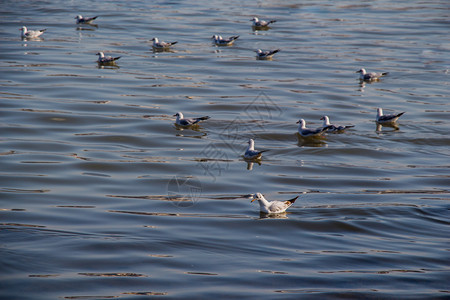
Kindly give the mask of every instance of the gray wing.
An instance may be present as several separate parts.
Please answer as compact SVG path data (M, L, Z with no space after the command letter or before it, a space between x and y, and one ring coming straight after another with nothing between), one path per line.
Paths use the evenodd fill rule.
M192 125L194 121L190 119L181 119L180 121L179 119L179 124L185 126Z
M396 114L384 115L380 117L379 118L379 122L387 122L396 120L406 112L401 112L403 113Z

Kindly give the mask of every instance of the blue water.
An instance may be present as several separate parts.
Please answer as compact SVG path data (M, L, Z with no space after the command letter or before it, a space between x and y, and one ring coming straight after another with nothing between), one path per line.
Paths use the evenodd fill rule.
M444 299L449 297L449 136L449 5L447 1L311 1L203 2L84 1L3 1L0 10L0 275L0 299L144 299L149 297L195 299L227 298L300 299L356 298L361 299ZM311 128L321 126L323 114L339 124L356 126L342 133L325 135L317 139L304 139L297 134L297 121L303 117ZM261 192L270 200L284 200L301 196L285 214L267 216L259 213L259 206L248 197L249 193ZM388 113L406 112L395 126L378 127L374 120L378 106ZM195 128L176 128L173 115L180 110L188 117L211 116ZM267 149L260 162L247 162L242 158L249 138L255 139L257 149ZM360 83L356 71L363 67L369 71L390 72L378 82ZM215 33L224 36L241 35L233 47L216 47L210 40ZM179 41L169 52L153 52L150 41L154 36L165 41ZM19 28L24 25L31 29L47 29L39 40L21 40ZM250 18L277 19L269 30L252 30ZM122 57L112 66L99 66L96 61L98 52ZM269 61L256 60L254 49L282 49ZM75 15L99 16L93 25L75 25Z

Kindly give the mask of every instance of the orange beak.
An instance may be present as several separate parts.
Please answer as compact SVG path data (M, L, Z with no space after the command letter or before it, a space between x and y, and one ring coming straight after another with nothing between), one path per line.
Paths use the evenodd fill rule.
M253 202L257 199L255 198L254 198L250 201Z

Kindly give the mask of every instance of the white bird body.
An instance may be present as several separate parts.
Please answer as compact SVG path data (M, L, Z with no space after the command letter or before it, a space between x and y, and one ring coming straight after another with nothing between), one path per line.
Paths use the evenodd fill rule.
M382 108L377 108L377 111L376 122L381 123L393 123L397 121L399 117L403 115L406 112L402 112L397 114L393 114L383 115L383 111Z
M387 72L380 73L372 72L367 73L365 69L363 68L359 69L361 70L356 71L356 73L360 73L360 80L363 81L376 81L380 79L380 77L390 74Z
M175 123L180 126L187 126L194 125L200 122L201 121L206 120L210 118L209 116L200 117L196 118L184 118L183 114L180 112L178 112L173 116L177 116L176 121Z
M262 155L262 153L267 151L269 150L263 150L259 151L254 149L254 141L253 139L249 139L248 143L249 145L246 150L244 154L244 158L247 159L260 159Z
M306 123L304 119L300 119L297 123L298 125L299 123L298 132L302 137L307 137L320 136L330 128L329 126L325 127L320 127L316 129L312 129L306 128Z
M21 32L21 37L24 38L36 38L42 35L46 30L47 29L37 30L28 30L27 27L23 26L20 28Z
M253 21L253 22L252 26L258 28L262 27L266 27L271 24L276 22L276 20L264 21L266 20L260 20L256 17L255 17L249 21Z
M233 44L239 37L239 35L235 36L232 36L227 39L224 39L222 36L218 35L213 35L212 38L215 44L215 45L220 46L229 46L233 45Z
M330 123L329 118L328 116L324 116L320 119L323 120L323 124L322 126L323 128L328 127L327 132L337 132L342 131L346 129L354 127L354 125L340 126L335 125Z
M272 50L262 51L264 50L258 49L255 51L258 59L268 59L272 58L274 54L280 51L280 49Z
M155 37L155 38L152 39L153 43L153 48L158 49L168 49L173 45L177 44L177 41L173 42L169 42L159 41L159 39Z
M282 213L286 211L296 200L299 196L296 197L292 199L284 201L270 201L266 200L264 196L260 193L256 193L252 195L252 198L251 202L255 201L256 199L259 203L260 207L260 211L266 213L270 214L273 213Z
M82 15L78 15L74 18L76 19L76 24L91 24L97 17L98 19L98 16L87 18L80 16Z
M105 56L103 52L99 52L95 55L98 55L98 63L100 64L104 64L113 63L121 57L119 56L120 57Z

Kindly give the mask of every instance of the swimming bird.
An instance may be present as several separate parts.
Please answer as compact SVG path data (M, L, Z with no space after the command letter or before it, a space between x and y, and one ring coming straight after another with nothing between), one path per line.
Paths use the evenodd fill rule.
M329 118L329 117L325 115L319 119L324 121L322 127L328 127L327 132L335 132L342 131L346 129L354 127L354 125L350 125L342 126L343 125L338 126L330 123Z
M249 145L247 149L244 154L244 158L247 159L260 159L262 155L262 153L267 151L269 150L263 150L259 151L254 149L254 144L255 144L253 139L249 139L248 143Z
M213 35L212 38L213 39L215 44L219 46L229 46L233 44L239 37L239 35L235 36L232 36L227 39L224 39L222 36L218 35Z
M271 213L282 213L286 211L297 199L299 196L296 197L292 199L284 201L270 201L266 200L264 196L260 193L254 193L256 194L252 194L252 198L251 202L255 201L256 199L259 203L260 207L260 211L266 213L270 214Z
M36 38L42 35L47 29L37 30L28 30L27 27L23 26L22 27L22 28L18 29L22 31L21 33L21 37L24 38Z
M383 115L383 111L382 108L377 108L377 111L376 122L381 123L393 123L397 121L399 117L403 115L406 112L402 112L397 114L393 114Z
M184 118L183 114L180 112L178 112L172 116L174 116L178 117L176 119L176 124L182 126L188 126L196 124L200 122L201 121L206 120L210 118L209 116L200 117L196 118Z
M172 46L178 43L176 42L178 41L172 42L167 42L159 41L159 39L155 37L152 39L153 43L153 48L158 49L168 49Z
M297 123L298 124L300 124L298 128L298 133L303 137L308 137L319 136L321 135L328 130L332 126L320 127L316 129L310 129L306 128L306 123L304 119L300 119Z
M80 16L82 15L78 15L74 18L76 19L76 24L91 24L93 20L94 21L97 17L98 19L98 16L87 18Z
M363 68L359 69L361 70L356 71L356 73L360 73L360 80L363 81L376 81L380 79L380 77L384 76L389 74L389 72L378 73L374 72L367 73L365 69Z
M253 21L253 22L252 26L256 28L266 27L271 24L276 22L276 20L272 20L268 21L260 20L256 17L252 17L254 18L249 21Z
M99 56L98 61L99 64L104 64L113 63L117 60L121 58L119 55L119 57L105 56L103 52L97 52L99 53L95 54Z
M272 50L262 51L264 50L258 49L256 51L255 49L257 59L261 59L261 60L265 59L269 59L273 57L274 54L280 51L280 49Z

